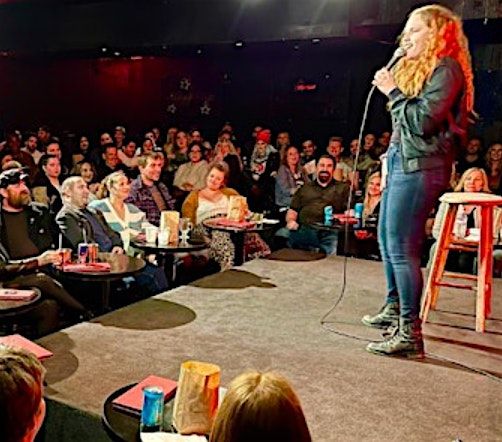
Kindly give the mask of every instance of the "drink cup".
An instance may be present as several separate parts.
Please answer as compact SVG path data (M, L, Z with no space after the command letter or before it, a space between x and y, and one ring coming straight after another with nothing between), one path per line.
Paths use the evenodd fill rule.
M72 250L69 248L61 248L57 250L61 256L61 265L71 264L71 258Z
M147 226L145 229L145 234L146 242L149 243L154 244L155 242L156 244L158 231L156 227L152 226Z
M77 259L79 264L85 264L87 263L88 253L88 243L81 243L79 244L78 245L78 255Z
M99 245L96 243L89 243L88 246L88 262L91 263L96 263L98 259Z

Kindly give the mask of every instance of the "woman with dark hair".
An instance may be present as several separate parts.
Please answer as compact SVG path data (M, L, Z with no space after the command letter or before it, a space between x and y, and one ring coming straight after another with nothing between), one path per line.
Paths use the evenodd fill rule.
M60 190L61 186L60 176L61 174L61 166L60 159L56 156L47 154L42 156L39 162L39 174L34 184L32 191L35 201L40 202L45 202L48 206L51 214L55 216L59 212L62 207L62 202Z
M193 142L189 147L188 152L189 162L182 164L175 173L173 184L174 188L173 195L177 201L183 201L190 191L202 189L205 185L205 181L208 171L208 164L206 160L204 160L204 150L201 143L197 142Z
M94 200L98 194L100 189L101 185L97 178L97 172L95 167L93 163L87 160L83 160L75 165L71 171L71 175L75 175L80 176L84 179L92 196L89 200Z
M498 195L502 195L502 143L493 143L489 148L486 154L486 169L488 173L488 181L491 191Z
M368 344L367 351L380 355L424 358L424 348L419 314L423 283L420 265L427 218L441 193L447 189L457 145L465 138L468 114L473 111L474 93L472 68L467 39L464 34L461 19L448 8L434 4L418 8L411 12L401 37L401 44L407 53L391 70L384 68L376 72L373 85L388 98L393 127L390 147L386 157L388 174L384 181L379 224L379 241L387 282L387 298L384 306L378 314L364 316L361 321L368 326L381 328L398 323L398 327L382 342Z

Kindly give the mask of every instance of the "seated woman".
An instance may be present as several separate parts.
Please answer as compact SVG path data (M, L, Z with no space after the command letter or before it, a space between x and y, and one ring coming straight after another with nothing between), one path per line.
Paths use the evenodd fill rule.
M54 155L46 155L48 154L42 156L39 162L39 174L33 185L32 193L35 201L40 203L47 204L52 215L56 215L62 207L62 202L60 190L61 186L60 177L62 168L61 167L60 159Z
M368 178L365 195L363 203L363 214L362 218L363 226L367 226L368 229L355 230L353 236L349 235L349 242L347 248L347 254L361 258L380 259L380 254L376 234L376 228L378 224L378 219L382 194L381 189L381 177L380 172L374 172Z
M290 146L285 149L281 164L275 177L275 203L278 208L279 212L284 212L289 208L292 197L300 187L304 185L308 180L308 178L304 171L300 161L300 154L298 150L295 146Z
M249 441L272 442L282 441L293 442L308 442L312 440L300 402L292 387L285 378L272 372L263 373L251 372L240 375L232 381L216 416L210 436L210 442L245 442Z
M488 178L486 173L483 169L474 167L466 170L462 175L458 184L454 191L457 192L480 192L491 193L488 183ZM459 205L454 225L453 231L458 236L466 236L466 229L480 228L480 215L477 207L470 205ZM446 268L463 273L475 273L475 261L476 257L474 253L459 251L449 251ZM501 242L502 236L502 209L496 207L494 211L493 228L493 234L494 244ZM437 212L432 230L432 235L436 241L439 235L442 223L446 213L447 204L442 202ZM430 267L437 243L434 243L430 249L429 262L428 268ZM499 256L495 250L494 255L495 258Z
M202 189L205 185L205 180L208 170L208 165L207 161L203 159L203 148L201 143L194 142L189 147L188 152L189 162L180 165L175 174L173 183L174 187L173 195L177 201L183 201L190 191Z
M108 197L89 203L88 207L91 211L96 209L101 212L110 228L121 236L125 252L130 255L134 255L139 252L130 245L133 239L144 239L144 228L147 226L152 226L146 219L146 214L132 204L124 202L129 197L130 189L130 185L129 180L123 171L119 171L111 174L103 180L105 187L109 194ZM145 270L135 278L140 285L148 285L153 293L158 293L167 289L168 285L166 276L164 270L151 263L147 263Z
M252 210L258 212L270 211L274 209L274 178L279 167L279 155L277 151L263 139L260 132L258 136L251 158L248 171L247 172L248 178L251 183L251 189L249 193L249 203Z
M234 189L242 195L246 195L247 191L247 184L244 176L242 172L243 168L241 159L233 143L229 140L222 138L216 143L213 156L212 161L217 162L225 162L227 165L229 170L226 185L231 188Z
M488 148L486 155L486 170L488 173L488 186L492 192L498 195L502 195L502 143L494 143Z
M228 210L229 201L229 197L233 195L239 195L235 190L224 186L229 172L227 164L223 162L217 162L210 165L209 172L206 179L206 184L204 188L198 191L192 191L188 196L183 204L182 211L182 216L190 218L195 227L193 232L212 237L209 252L209 257L217 262L220 266L221 270L225 270L233 266L234 260L235 248L230 238L230 234L226 232L214 231L210 235L206 228L202 224L204 220L218 216L226 215ZM270 250L266 243L255 233L246 234L245 243L245 251L247 257L252 258L268 255Z
M96 169L92 162L85 160L84 160L76 164L71 171L71 175L81 176L84 180L88 186L90 193L89 200L92 201L96 199L100 189L101 183L97 179L97 174Z

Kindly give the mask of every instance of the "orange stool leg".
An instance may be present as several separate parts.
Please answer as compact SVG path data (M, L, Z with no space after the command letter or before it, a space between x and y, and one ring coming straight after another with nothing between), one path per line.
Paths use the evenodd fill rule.
M493 206L481 206L481 215L480 238L478 250L478 279L476 303L476 332L485 332L485 322L486 316L490 314L492 285L493 257Z

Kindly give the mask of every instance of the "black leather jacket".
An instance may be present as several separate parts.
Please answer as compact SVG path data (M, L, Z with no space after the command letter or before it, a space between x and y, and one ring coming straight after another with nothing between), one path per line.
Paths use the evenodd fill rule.
M397 87L389 93L391 114L394 126L396 122L400 127L401 151L403 159L403 168L405 172L413 172L418 170L445 167L451 166L461 139L465 137L467 124L467 113L464 100L464 78L462 70L457 61L449 57L441 59L433 73L431 78L425 85L421 93L416 98L407 98Z

